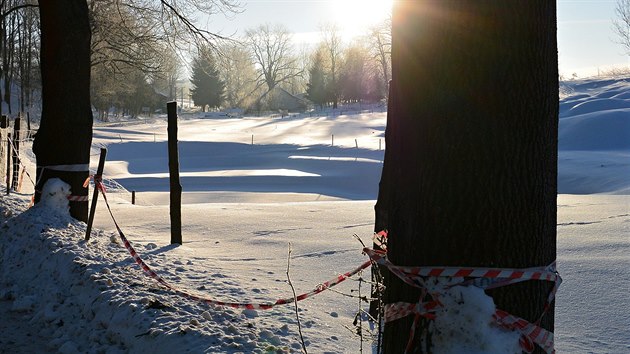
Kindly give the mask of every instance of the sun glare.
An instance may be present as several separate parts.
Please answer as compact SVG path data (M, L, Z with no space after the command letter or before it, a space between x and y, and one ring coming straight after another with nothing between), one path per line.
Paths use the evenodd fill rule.
M393 0L333 0L331 4L334 15L335 22L346 31L362 31L384 20L391 15L392 4Z

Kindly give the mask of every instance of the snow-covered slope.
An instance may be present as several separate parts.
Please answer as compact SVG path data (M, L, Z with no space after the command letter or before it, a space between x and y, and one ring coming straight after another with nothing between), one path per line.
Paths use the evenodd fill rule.
M561 100L560 105L559 138L559 168L558 187L559 193L582 194L604 193L619 194L630 194L630 80L622 79L608 79L604 80L588 80L562 83L571 94Z

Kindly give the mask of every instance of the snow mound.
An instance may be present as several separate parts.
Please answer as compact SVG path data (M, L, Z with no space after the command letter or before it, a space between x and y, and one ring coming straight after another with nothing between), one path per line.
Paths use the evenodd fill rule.
M38 329L38 335L48 341L45 347L39 349L43 352L76 353L177 353L183 348L191 353L242 352L254 353L275 352L288 352L300 347L294 329L266 325L267 318L236 310L212 307L175 296L146 277L129 256L125 248L117 242L113 234L107 235L102 231L96 231L89 242L84 241L85 224L71 218L67 210L68 185L62 182L52 181L46 184L43 202L8 220L1 226L0 249L0 300L10 302L8 309ZM155 244L133 244L137 251L147 256L148 262L162 269L176 269L181 262L177 260L171 261L155 250ZM293 326L290 307L267 312Z
M472 286L455 286L442 291L439 300L444 306L437 308L432 339L436 354L452 354L469 353L476 354L489 353L517 354L522 352L519 343L520 334L517 332L504 330L494 325L493 315L496 309L492 298L486 294L483 289Z
M623 150L630 149L630 109L626 110L610 110L581 115L569 118L562 119L559 128L559 150Z
M630 101L624 99L606 98L598 98L582 102L577 104L571 108L563 114L564 117L573 116L594 112L598 112L616 109L625 109L630 108Z

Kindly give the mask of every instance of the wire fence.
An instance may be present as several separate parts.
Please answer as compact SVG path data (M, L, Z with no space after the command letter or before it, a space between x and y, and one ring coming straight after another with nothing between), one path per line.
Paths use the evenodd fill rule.
M14 131L13 128L8 127L6 128L0 128L0 182L6 187L7 191L11 190L16 192L27 193L34 191L34 187L29 187L28 185L35 183L24 183L25 178L32 179L35 174L33 162L34 158L32 151L32 142L36 130L22 130Z
M35 192L36 179L36 159L32 149L32 143L36 130L20 130L16 140L13 128L6 128L0 128L0 185L4 186L7 193L13 192L25 194L32 194ZM114 194L121 199L132 201L132 193L114 179L104 178L102 182L110 194ZM96 169L90 168L90 175L95 175ZM141 205L154 205L145 201Z

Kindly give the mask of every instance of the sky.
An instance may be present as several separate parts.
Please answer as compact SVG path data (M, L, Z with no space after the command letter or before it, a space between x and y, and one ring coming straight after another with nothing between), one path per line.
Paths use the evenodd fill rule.
M212 16L207 24L209 30L220 31L226 35L243 34L245 30L265 23L274 24L281 23L294 35L295 41L301 43L314 43L318 41L318 31L322 24L337 22L344 32L346 40L361 34L363 29L387 16L387 7L391 5L391 0L259 0L249 1L241 0L242 13L233 15L229 18L219 15ZM560 74L568 78L575 73L580 77L596 75L612 67L629 66L630 60L621 45L615 43L616 36L612 29L612 21L615 17L616 0L557 0L559 66Z

